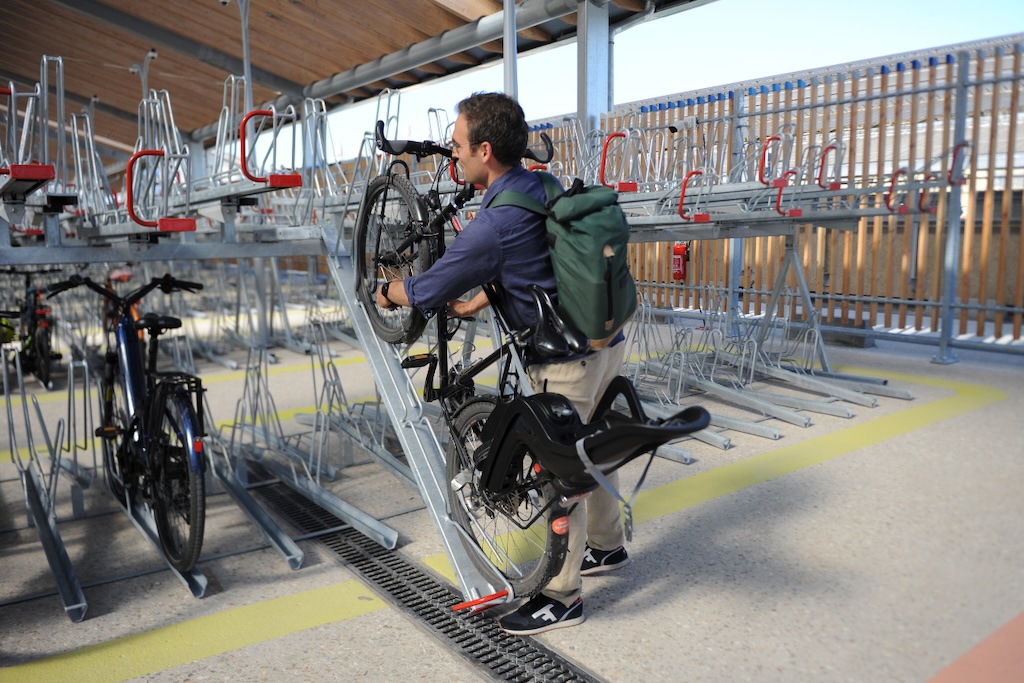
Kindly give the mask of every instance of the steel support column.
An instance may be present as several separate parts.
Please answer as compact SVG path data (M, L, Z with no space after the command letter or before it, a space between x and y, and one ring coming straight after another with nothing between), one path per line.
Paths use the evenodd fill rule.
M595 131L600 127L599 115L612 110L610 81L611 77L609 41L609 15L607 3L588 0L580 4L578 13L577 80L577 115L586 132Z

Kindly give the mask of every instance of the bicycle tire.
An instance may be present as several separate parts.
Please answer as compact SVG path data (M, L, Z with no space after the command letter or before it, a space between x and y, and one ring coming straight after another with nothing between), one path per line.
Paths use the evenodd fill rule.
M411 344L421 336L428 322L416 307L400 307L393 310L379 307L376 302L377 288L387 281L406 278L426 271L433 263L432 238L422 238L400 252L395 249L420 226L427 222L428 214L425 204L410 182L403 176L392 174L375 177L369 184L360 204L354 235L354 255L357 297L363 304L374 332L380 339L393 344Z
M191 465L203 457L197 417L189 394L181 387L169 384L159 384L156 390L155 399L151 407L151 423L149 432L150 462L154 470L153 511L158 533L166 558L174 568L183 573L191 571L199 558L203 541L205 522L205 491L203 474Z
M33 339L33 352L35 356L35 374L40 381L47 390L51 390L53 387L51 376L51 354L52 350L51 341L51 335L49 329L37 329Z
M496 400L486 397L478 397L461 406L453 418L452 440L457 438L463 445L465 456L461 456L458 447L450 439L446 455L449 508L453 519L466 533L460 535L473 562L484 575L497 570L511 586L515 597L533 597L561 570L567 554L568 536L565 520L566 512L560 501L547 509L540 518L524 530L520 525L539 514L544 501L556 500L557 494L549 481L536 479L533 468L534 458L524 451L519 478L526 487L524 494L495 499L479 488L473 458L478 445L481 429L496 405ZM553 523L561 528L561 533L553 532ZM455 482L465 482L461 487Z
M128 421L122 388L116 374L107 375L106 371L101 387L102 405L101 424L106 428L112 428L117 432L115 437L101 439L105 482L112 496L120 502L125 503L125 451L129 448L128 439Z

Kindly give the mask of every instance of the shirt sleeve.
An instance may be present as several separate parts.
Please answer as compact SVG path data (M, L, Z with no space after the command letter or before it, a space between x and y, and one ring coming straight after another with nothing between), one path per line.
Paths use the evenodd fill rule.
M464 294L475 287L497 279L501 261L501 248L496 229L481 216L469 223L448 247L444 255L424 273L412 276L405 280L405 290L411 304L427 316L432 316L450 301Z

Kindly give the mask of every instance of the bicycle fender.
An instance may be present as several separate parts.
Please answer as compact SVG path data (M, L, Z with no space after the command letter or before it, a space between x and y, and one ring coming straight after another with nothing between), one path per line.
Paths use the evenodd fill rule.
M204 475L206 467L206 459L204 455L204 445L202 432L196 412L191 399L191 394L181 385L173 387L172 399L177 406L182 417L182 428L185 434L186 443L190 444L188 451L189 465L191 470L198 475Z

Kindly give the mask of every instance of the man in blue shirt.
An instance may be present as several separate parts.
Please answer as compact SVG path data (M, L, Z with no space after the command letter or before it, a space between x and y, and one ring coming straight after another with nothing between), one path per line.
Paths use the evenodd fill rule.
M548 251L543 217L515 206L489 207L489 202L503 190L517 190L547 203L541 180L521 166L521 158L527 146L528 128L523 111L514 99L501 93L478 93L460 102L452 138L452 159L461 165L465 181L486 188L480 210L428 272L386 283L376 294L379 307L414 306L429 317L448 309L453 316L471 316L489 304L483 291L466 302L455 298L484 283L497 283L507 321L514 329L533 324L536 319L527 285L538 284L554 298L557 289ZM568 554L561 572L535 597L499 620L500 627L511 633L528 635L583 622L581 574L591 574L619 568L628 562L617 500L602 487L592 493L585 505L576 505L570 515ZM621 370L625 344L612 342L609 346L566 361L531 365L527 370L534 389L560 393L572 401L585 423L591 417L597 399ZM617 487L617 477L614 473L609 478Z

